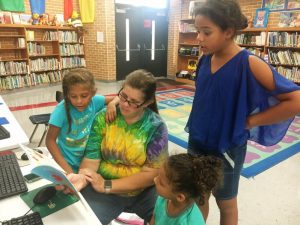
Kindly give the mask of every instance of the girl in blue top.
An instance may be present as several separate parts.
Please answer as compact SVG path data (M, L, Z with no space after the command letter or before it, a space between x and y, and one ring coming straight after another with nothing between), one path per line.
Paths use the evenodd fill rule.
M201 225L205 225L204 219L195 201L195 199L203 205L206 193L211 192L213 188L217 185L221 177L221 173L222 161L216 157L212 156L203 156L197 157L190 154L179 154L170 156L160 169L159 174L154 180L159 197L156 202L153 216L150 225L189 225L194 224Z
M68 173L77 173L80 164L83 157L87 141L89 136L91 125L97 112L101 110L109 101L106 117L107 121L114 120L116 113L116 108L115 106L118 102L118 96L113 100L114 97L106 97L99 95L95 95L96 91L93 74L86 69L80 68L78 69L74 69L64 76L62 83L63 88L64 100L57 105L51 115L49 123L49 128L46 139L46 145L56 162Z
M213 192L220 210L221 224L226 225L236 225L238 220L237 198L239 178L245 157L247 140L252 140L264 145L274 145L282 139L295 115L300 114L300 88L296 85L279 74L269 65L261 59L242 49L234 41L236 31L247 27L247 19L241 12L239 5L236 0L209 0L199 8L195 10L195 24L198 34L197 39L203 54L198 63L196 74L196 91L191 113L186 128L189 133L189 141L188 152L199 155L217 155L224 159L223 183L218 189ZM205 206L200 207L206 220L208 214L208 195Z

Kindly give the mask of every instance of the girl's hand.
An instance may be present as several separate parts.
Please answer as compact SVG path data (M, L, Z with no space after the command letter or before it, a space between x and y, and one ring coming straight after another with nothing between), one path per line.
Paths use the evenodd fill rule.
M103 193L105 192L104 187L104 180L102 176L96 172L89 169L83 169L79 171L81 172L80 173L84 174L87 181L90 182L94 190L98 192Z
M110 101L112 102L108 103L107 107L106 118L106 122L111 122L115 120L116 116L116 105L114 101Z

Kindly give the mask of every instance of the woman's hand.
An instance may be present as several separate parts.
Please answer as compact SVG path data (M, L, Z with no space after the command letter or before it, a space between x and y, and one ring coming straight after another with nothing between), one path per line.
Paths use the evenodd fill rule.
M81 191L82 189L88 185L88 180L87 182L86 178L84 174L78 174L70 173L72 174L68 174L67 177L72 184L73 184L77 191Z
M90 182L94 190L98 192L103 193L105 192L104 187L104 179L101 175L94 171L86 168L84 169L79 170L80 174L84 174L87 181Z

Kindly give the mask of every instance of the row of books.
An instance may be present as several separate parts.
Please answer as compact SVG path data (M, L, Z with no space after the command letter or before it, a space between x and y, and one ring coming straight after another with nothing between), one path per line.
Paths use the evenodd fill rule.
M182 22L180 22L179 25L179 32L184 33L196 33L197 31L194 25L194 24Z
M287 68L280 66L276 67L276 69L277 71L288 79L294 82L300 83L300 69L297 67Z
M268 53L269 58L269 62L272 64L279 65L291 65L300 66L300 52L294 52L289 50L281 51L273 51L269 50Z
M83 45L79 44L61 44L59 50L60 48L60 52L62 56L66 56L79 55L83 55L84 53L84 49Z
M61 72L59 71L51 71L53 72L41 73L43 74L38 74L32 73L34 74L28 74L24 76L19 75L15 76L12 76L0 77L0 90L9 90L17 88L33 86L46 83L52 83L57 82L62 80Z
M61 59L62 69L68 68L85 67L86 67L86 62L84 58L78 57L77 56L75 57L63 58Z
M45 46L42 45L38 43L34 42L28 42L27 47L28 47L28 51L29 55L32 55L30 56L35 55L44 54L46 53L46 49Z
M54 58L46 58L48 59L41 58L37 58L39 59L30 60L29 64L32 72L46 71L53 70L58 70L60 65L58 59Z
M24 74L28 73L28 68L26 62L17 62L10 61L6 62L0 62L0 76L4 76L16 74Z
M54 41L59 39L58 36L58 32L56 31L46 31L43 36L43 40L45 40Z
M58 31L58 38L59 42L64 43L72 43L77 42L79 41L78 36L78 34L74 31Z
M264 57L264 53L262 48L247 48L247 50L253 54L262 58Z
M268 35L268 40L267 45L270 46L275 46L294 47L299 47L300 45L300 36L298 33L298 32L293 33L281 32L269 32Z
M256 45L261 46L265 45L266 32L261 32L260 34L256 34L246 33L239 34L237 35L235 40L237 44L243 45Z
M31 24L32 15L30 14L26 14L20 13L22 14L16 13L12 13L8 11L0 11L0 24Z

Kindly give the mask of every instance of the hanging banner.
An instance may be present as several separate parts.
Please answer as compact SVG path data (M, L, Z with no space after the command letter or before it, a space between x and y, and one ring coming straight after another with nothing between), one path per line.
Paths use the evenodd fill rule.
M6 11L21 12L25 12L24 0L0 0L0 10Z
M40 15L43 15L41 14L45 13L45 0L30 0L30 5L32 14L36 13Z
M64 20L69 20L67 19L71 18L73 10L73 4L72 0L64 0Z
M92 23L94 22L95 12L95 0L79 0L80 10L80 15L82 23Z

